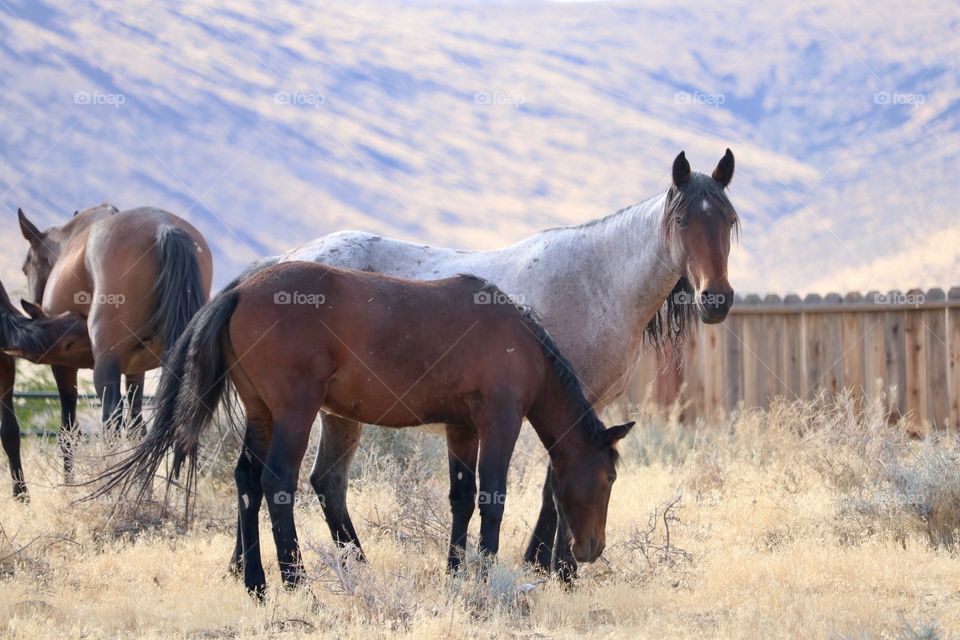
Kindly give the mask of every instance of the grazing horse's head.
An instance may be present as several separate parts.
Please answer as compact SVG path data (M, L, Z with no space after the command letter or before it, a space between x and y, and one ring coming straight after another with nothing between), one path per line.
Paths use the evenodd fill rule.
M119 211L112 205L104 203L98 206L74 213L73 219L61 227L53 227L43 231L27 218L22 209L18 209L18 216L21 232L30 245L22 270L27 278L29 295L32 302L41 304L46 284L65 243L76 230L102 214L111 214Z
M628 434L635 423L631 422L599 431L576 456L565 460L553 460L551 478L560 513L571 531L571 551L578 562L593 562L600 556L605 546L605 533L607 512L612 486L616 478L616 470L619 454L615 447L616 443Z
M38 305L22 300L22 305L27 316L22 315L11 302L3 285L0 282L0 351L38 363L61 363L90 351L90 343L85 319L75 312L71 311L53 315L46 314Z
M734 174L734 156L728 148L711 176L692 171L683 151L675 158L672 170L672 184L667 194L663 223L664 234L674 260L680 265L682 276L672 296L683 299L671 300L676 305L694 305L702 321L709 324L722 322L732 306L734 292L728 280L727 267L731 234L738 224L738 216L725 191Z

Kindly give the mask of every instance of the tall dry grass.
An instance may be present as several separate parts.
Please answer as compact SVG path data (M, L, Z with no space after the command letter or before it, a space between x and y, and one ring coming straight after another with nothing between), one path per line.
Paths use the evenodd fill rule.
M905 425L887 425L881 401L860 410L846 397L831 401L778 403L768 411L743 411L708 424L680 425L675 415L647 406L631 409L639 424L623 448L623 464L611 503L607 550L600 562L583 567L579 584L568 590L518 562L538 506L545 456L530 429L525 429L512 468L500 559L480 572L481 559L470 556L470 571L454 578L444 572L448 519L445 450L442 440L428 434L368 429L354 465L350 505L370 563L360 565L331 545L320 507L304 482L298 495L297 516L309 579L308 587L291 593L281 590L266 516L262 522L264 560L272 590L263 606L255 605L225 569L234 535L233 444L229 439L210 442L194 523L183 533L176 500L165 511L159 482L155 501L135 512L117 512L108 499L72 504L83 490L59 487L59 455L51 442L26 441L26 466L33 499L27 506L13 502L5 487L0 497L0 635L11 638L152 637L228 638L265 636L394 637L760 637L945 638L960 634L960 561L960 473L955 434L912 440ZM125 446L95 438L81 444L83 470L89 475L104 467L103 450Z

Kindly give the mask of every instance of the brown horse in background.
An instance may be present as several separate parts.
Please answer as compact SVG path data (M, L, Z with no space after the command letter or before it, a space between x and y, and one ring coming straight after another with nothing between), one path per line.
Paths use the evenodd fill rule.
M289 587L302 581L302 566L293 515L293 498L312 426L320 410L355 421L393 428L445 422L450 457L471 474L479 472L479 495L451 483L451 503L455 505L449 553L450 568L459 567L467 540L467 527L479 497L481 553L497 554L506 493L508 467L523 418L527 417L549 453L553 469L552 480L561 519L569 527L571 552L578 561L594 562L604 550L606 514L618 455L613 445L628 433L633 423L606 429L589 404L571 367L531 311L511 304L482 304L478 300L505 300L503 293L473 275L421 282L303 262L290 262L268 268L222 292L195 317L164 368L157 396L155 424L131 456L107 474L103 492L140 483L149 483L168 450L174 449L174 477L189 458L188 493L195 481L194 466L200 431L209 423L230 382L234 386L247 413L244 446L236 470L245 585L254 594L263 595L265 578L260 555L258 513L265 494L284 583ZM323 467L310 476L321 501Z
M107 204L76 213L66 225L41 231L19 210L20 230L31 245L23 268L34 304L25 308L35 318L73 312L86 319L90 343L89 360L52 366L61 402L61 433L67 437L76 431L77 368L93 368L95 389L102 402L102 420L108 427L119 428L123 411L120 374L126 376L130 426L140 429L144 373L161 366L165 350L172 347L198 309L208 300L212 275L212 257L204 237L186 221L161 209L145 207L122 212ZM69 480L73 464L68 438L61 438L65 472Z

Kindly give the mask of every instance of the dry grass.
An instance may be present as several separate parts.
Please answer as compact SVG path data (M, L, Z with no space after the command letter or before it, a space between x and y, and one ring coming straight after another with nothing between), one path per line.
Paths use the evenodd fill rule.
M59 465L53 445L28 440L26 462L34 500L27 506L14 503L4 485L0 505L0 637L139 637L235 638L263 635L361 637L759 637L946 638L960 634L959 562L956 555L960 514L960 471L955 437L911 441L902 427L888 427L875 407L856 413L849 401L784 404L691 429L649 409L636 410L641 426L624 446L624 462L611 505L605 559L582 570L582 580L572 591L543 579L518 562L538 505L544 454L527 429L513 465L500 562L486 568L487 579L477 579L479 560L472 558L470 576L452 578L444 573L447 514L443 442L434 436L369 429L355 468L350 502L370 563L361 566L333 548L318 505L304 485L296 511L311 584L294 594L280 591L272 543L265 544L264 557L272 590L265 605L256 606L225 570L233 539L234 501L228 462L211 463L197 507L197 520L186 534L178 533L178 523L155 502L136 515L112 516L108 501L71 505L79 491L55 486ZM93 454L84 462L89 472L97 468ZM92 442L85 447L91 455L103 446Z

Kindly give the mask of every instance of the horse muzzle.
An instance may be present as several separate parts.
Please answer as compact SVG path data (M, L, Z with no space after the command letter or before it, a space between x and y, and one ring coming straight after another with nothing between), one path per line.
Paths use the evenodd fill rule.
M734 294L733 290L723 291L716 291L706 290L699 296L698 309L701 321L705 324L716 324L724 321L733 305L734 299Z
M584 542L575 541L571 543L571 550L572 554L577 561L581 563L591 563L597 560L602 553L605 547L605 543L596 539L596 537L592 537Z

